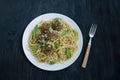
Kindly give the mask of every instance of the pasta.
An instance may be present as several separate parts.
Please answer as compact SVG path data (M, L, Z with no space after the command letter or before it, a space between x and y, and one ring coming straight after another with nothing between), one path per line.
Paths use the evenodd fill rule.
M63 19L59 18L54 18L49 20L43 21L42 20L39 24L38 23L32 31L30 35L28 43L31 51L36 58L41 62L43 62L51 64L59 63L60 61L60 63L65 61L71 58L73 54L74 54L78 47L78 46L77 42L79 37L78 36L78 32L73 29L72 29L70 25L66 23Z

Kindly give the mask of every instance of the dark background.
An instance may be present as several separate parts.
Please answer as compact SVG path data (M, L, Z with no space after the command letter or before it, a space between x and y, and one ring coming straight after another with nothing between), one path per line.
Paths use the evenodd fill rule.
M0 0L0 80L120 80L120 0ZM81 54L75 63L73 64L69 67L63 70L54 72L45 71L38 68L32 65L25 56L22 47L22 37L24 30L29 22L39 15L46 13L54 13L60 13L65 15L73 19L79 26L83 34L84 43L83 48ZM88 38L89 40L88 33L89 29L92 23L94 23L98 24L98 27L97 32L93 40L91 52L89 58L88 64L86 69L81 68L81 66L84 55L87 46Z

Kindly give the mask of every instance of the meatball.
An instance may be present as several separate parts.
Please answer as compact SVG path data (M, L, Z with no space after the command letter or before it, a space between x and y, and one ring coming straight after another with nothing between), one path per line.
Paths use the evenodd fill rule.
M44 49L43 47L42 52L46 54L50 53L54 50L53 46L49 44L45 44Z
M49 29L51 26L51 24L47 23L43 23L41 27L41 32L45 33L49 33Z
M60 31L62 28L62 23L58 20L54 20L52 23L52 28L55 30Z
M47 38L47 35L45 34L39 34L37 39L37 43L44 44Z

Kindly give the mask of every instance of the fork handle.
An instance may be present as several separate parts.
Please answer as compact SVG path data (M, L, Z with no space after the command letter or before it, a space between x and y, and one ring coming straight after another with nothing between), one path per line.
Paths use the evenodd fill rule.
M89 55L89 54L91 47L91 38L90 38L87 48L83 61L82 66L84 68L86 68L87 63Z

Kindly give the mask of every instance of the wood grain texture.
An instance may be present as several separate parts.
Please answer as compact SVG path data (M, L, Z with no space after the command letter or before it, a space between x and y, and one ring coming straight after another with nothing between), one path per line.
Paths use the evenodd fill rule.
M120 27L120 0L0 0L0 80L120 80ZM24 54L22 47L22 43L21 43L23 32L29 22L36 17L40 15L45 13L49 13L50 12L60 13L68 16L77 22L83 34L84 43L83 48L81 54L75 63L73 64L69 67L63 70L55 72L50 72L39 69L31 64L27 59ZM81 64L86 50L87 44L89 38L88 35L89 29L92 23L94 23L98 25L97 31L95 37L94 37L92 46L91 53L89 56L89 60L87 64L87 68L86 69L82 69Z
M86 50L82 64L82 68L86 68L87 66L87 64L90 52L91 46L92 45L88 45Z

